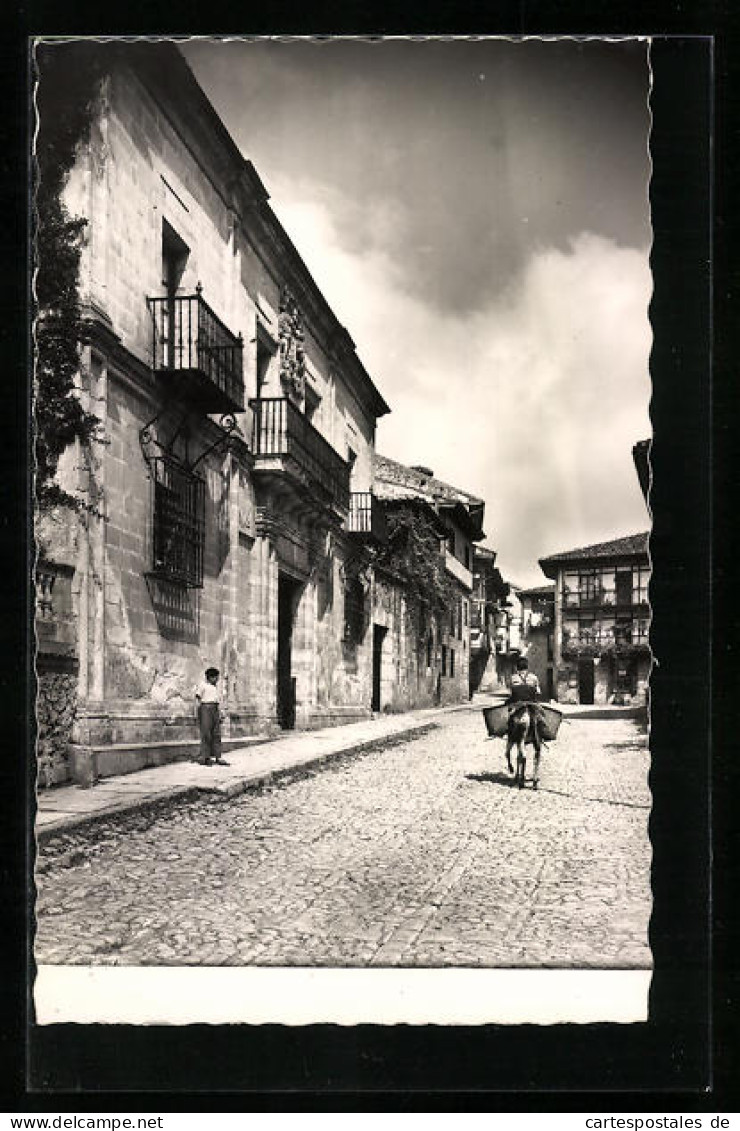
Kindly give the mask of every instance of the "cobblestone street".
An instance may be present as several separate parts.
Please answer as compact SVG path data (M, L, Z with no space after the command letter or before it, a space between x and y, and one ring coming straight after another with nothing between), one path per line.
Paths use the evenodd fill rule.
M503 740L487 740L479 706L441 717L435 729L370 752L345 756L317 771L300 773L230 800L195 799L125 819L103 821L41 846L38 871L36 961L44 964L579 967L648 968L647 930L651 906L647 735L633 719L574 718L563 723L558 740L543 752L539 792L514 789L505 766Z

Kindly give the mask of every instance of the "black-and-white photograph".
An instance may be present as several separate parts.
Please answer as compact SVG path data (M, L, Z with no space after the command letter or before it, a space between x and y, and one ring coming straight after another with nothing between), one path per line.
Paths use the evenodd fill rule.
M42 39L35 42L35 637L36 715L35 1009L39 1022L532 1023L645 1021L653 962L650 944L651 426L650 41L646 38L267 38Z

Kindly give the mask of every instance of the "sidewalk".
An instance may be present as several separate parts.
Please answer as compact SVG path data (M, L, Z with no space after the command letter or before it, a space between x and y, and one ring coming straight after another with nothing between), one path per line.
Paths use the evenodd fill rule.
M310 731L290 732L275 739L248 743L225 754L228 766L205 766L189 761L175 762L115 777L105 778L89 789L69 784L37 792L36 834L39 839L92 822L99 818L132 811L156 802L198 792L233 797L292 769L316 765L336 756L369 747L388 739L410 735L452 712L478 708L477 696L475 701L378 717L356 723ZM487 703L495 700L496 696L484 696Z
M445 707L434 707L393 715L384 715L356 723L310 731L292 731L273 739L245 739L245 745L224 754L229 766L205 766L189 761L179 761L101 780L91 788L68 785L37 791L36 833L39 840L92 822L99 818L132 811L159 801L196 793L208 793L232 798L252 787L259 786L292 769L314 766L339 755L363 749L389 739L407 736L434 723L441 717L457 711L475 711L505 700L505 692L479 693L470 701ZM576 705L561 705L564 717L633 717L643 709L623 707L592 707Z

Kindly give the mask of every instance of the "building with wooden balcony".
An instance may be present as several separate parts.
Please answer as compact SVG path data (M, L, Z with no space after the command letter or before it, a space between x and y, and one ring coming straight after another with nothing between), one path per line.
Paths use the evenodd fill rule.
M473 584L470 607L470 692L498 690L505 685L503 667L503 643L504 627L507 622L510 586L503 578L495 563L497 555L495 551L483 546L475 546L473 554Z
M651 572L648 547L649 534L641 533L552 555L539 560L543 573L555 582L554 615L554 658L558 699L562 702L642 704L646 702L651 659L649 640L650 611L648 589Z
M365 369L347 329L339 322L269 204L268 191L219 118L172 42L86 43L55 44L75 69L96 64L90 133L82 138L63 194L68 212L87 221L79 278L84 317L79 397L102 421L105 443L69 452L59 463L63 483L87 505L80 519L68 514L61 525L74 526L70 571L56 586L67 587L75 626L76 700L69 765L73 773L92 778L191 755L196 739L193 690L208 665L220 668L226 747L248 734L353 721L371 715L380 664L372 628L373 556L383 539L383 521L374 493L375 426L389 408ZM53 537L46 552L53 569Z
M523 588L517 592L521 608L521 630L522 654L527 658L530 670L537 676L544 699L551 700L555 698L554 626L554 603L555 587L553 582L545 585Z
M404 609L404 615L395 617L395 642L390 650L400 676L396 693L404 706L465 701L470 696L470 645L474 544L486 538L483 529L484 501L435 477L431 469L421 466L410 467L378 454L375 465L375 492L389 516L395 511L417 508L419 515L426 515L429 528L437 539L440 564L448 580L450 596L443 614L427 617L422 608L410 604L405 597L402 584L394 586L392 577L386 583Z

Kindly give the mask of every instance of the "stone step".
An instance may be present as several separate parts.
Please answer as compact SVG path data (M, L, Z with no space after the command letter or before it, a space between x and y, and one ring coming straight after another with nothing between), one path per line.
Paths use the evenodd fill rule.
M172 762L192 760L199 750L199 740L195 738L190 740L81 746L72 744L70 748L71 781L82 786L89 786L99 779L134 773L140 770L165 765ZM268 734L222 738L222 748L227 751L268 742L275 736Z

